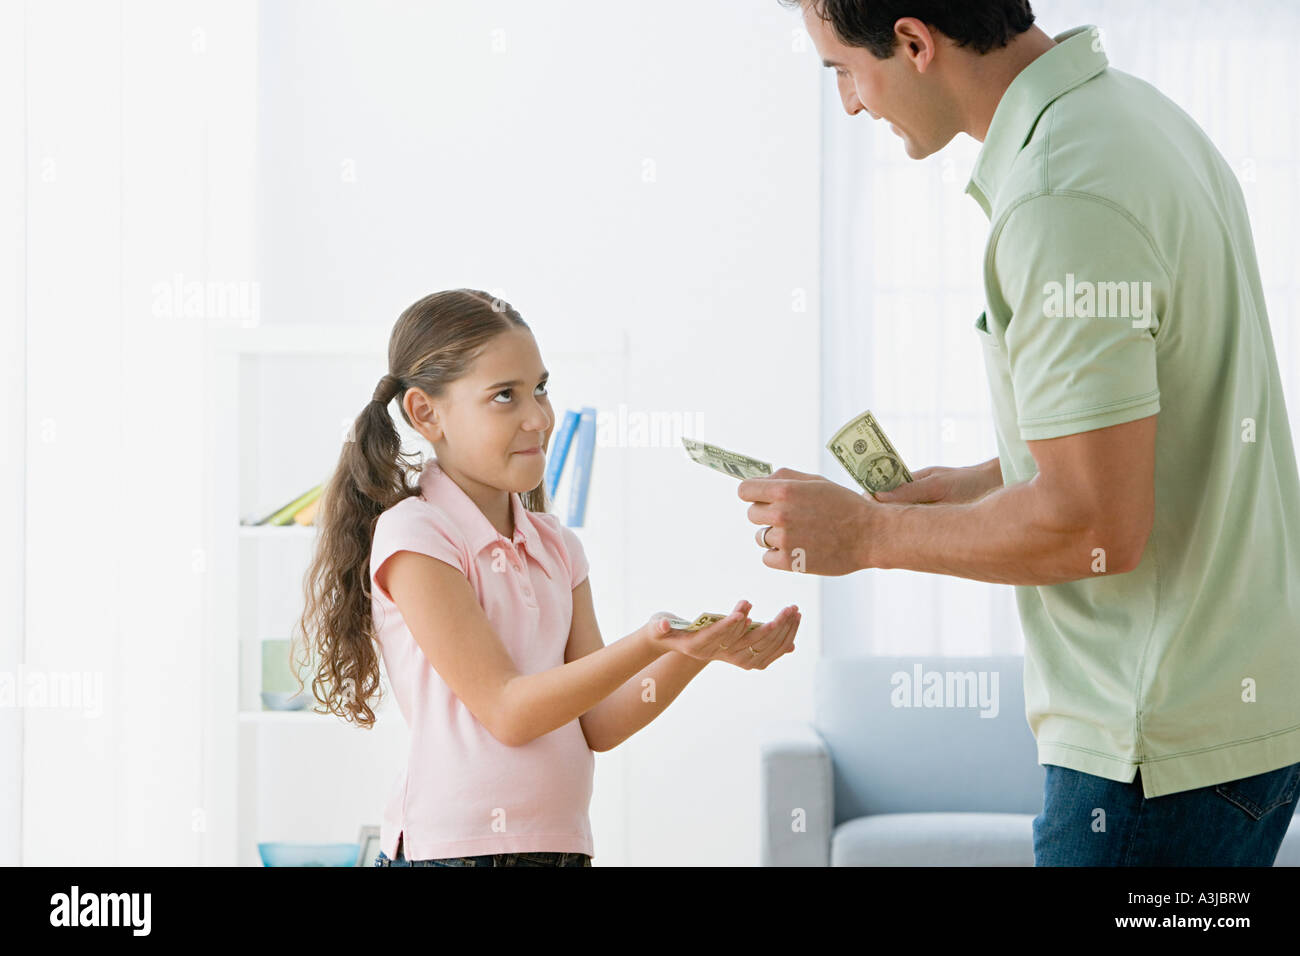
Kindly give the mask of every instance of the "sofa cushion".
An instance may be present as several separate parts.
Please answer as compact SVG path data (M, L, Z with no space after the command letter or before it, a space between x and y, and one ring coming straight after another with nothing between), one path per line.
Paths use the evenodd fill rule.
M1032 824L1033 814L962 812L925 812L921 813L891 813L863 816L838 825L832 834L831 866L1034 866Z

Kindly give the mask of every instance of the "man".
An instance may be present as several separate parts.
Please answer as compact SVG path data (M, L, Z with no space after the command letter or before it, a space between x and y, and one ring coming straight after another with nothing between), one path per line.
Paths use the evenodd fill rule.
M1293 814L1300 777L1300 480L1243 197L1232 171L1195 123L1150 85L1109 67L1096 30L1085 26L1052 38L1036 27L1028 0L780 0L802 10L804 24L825 65L835 70L845 111L887 121L913 159L930 156L962 131L984 143L967 189L991 220L984 264L986 307L975 324L992 393L999 458L970 468L926 468L892 494L859 495L824 478L787 469L739 484L769 565L834 576L866 568L901 568L1015 585L1025 639L1026 711L1046 773L1044 809L1033 825L1037 865L1271 865Z

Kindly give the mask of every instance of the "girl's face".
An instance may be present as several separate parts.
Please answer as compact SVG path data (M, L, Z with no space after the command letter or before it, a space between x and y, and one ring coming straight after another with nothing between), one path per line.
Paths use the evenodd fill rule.
M434 447L438 460L477 482L509 492L526 492L538 486L542 479L554 417L546 387L547 372L530 329L515 328L494 337L484 347L468 373L453 383L442 398L431 401L414 388L409 393L408 415Z

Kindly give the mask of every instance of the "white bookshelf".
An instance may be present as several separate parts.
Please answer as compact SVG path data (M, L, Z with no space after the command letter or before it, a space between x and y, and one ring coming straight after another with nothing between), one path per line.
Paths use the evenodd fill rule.
M342 448L346 427L362 409L386 367L388 327L312 325L212 329L208 334L203 388L207 427L204 442L207 588L202 681L203 865L260 865L256 844L264 840L337 842L353 840L362 824L378 824L393 776L405 765L408 734L385 675L373 731L365 732L333 715L260 708L261 640L290 637L288 626L302 610L302 581L317 538L314 526L245 526L240 520L267 513L327 478ZM627 467L620 449L598 447L584 526L576 529L594 566L601 567L597 612L612 631L625 617L623 500ZM557 427L566 409L589 405L612 412L625 398L627 351L624 334L566 349L550 349L538 331L543 358L552 376L552 401ZM555 496L554 511L563 519L567 512L569 465ZM408 450L424 444L394 415Z
M314 539L316 534L316 527L292 525L281 527L251 526L240 526L238 530L240 538L295 539Z

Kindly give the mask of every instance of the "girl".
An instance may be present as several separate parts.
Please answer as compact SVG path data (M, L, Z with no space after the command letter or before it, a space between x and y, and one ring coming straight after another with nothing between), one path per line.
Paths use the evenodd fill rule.
M359 417L321 500L319 544L305 582L307 604L299 626L318 661L312 692L331 712L369 728L375 719L368 701L379 690L378 644L398 705L412 733L407 767L391 792L381 825L381 851L374 865L591 865L593 850L588 814L595 751L608 751L653 720L711 659L759 670L792 649L800 615L791 605L771 622L748 632L750 602L741 601L727 618L697 632L673 633L661 614L606 648L596 624L586 556L577 535L547 510L542 477L554 417L546 391L547 374L530 328L512 307L477 290L460 289L428 295L402 312L390 337L387 373ZM399 437L387 407L396 396L405 421L432 444L437 457L415 468L417 485L409 486Z

